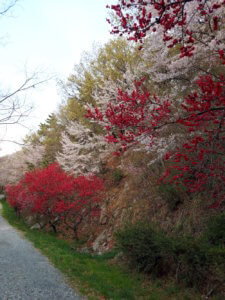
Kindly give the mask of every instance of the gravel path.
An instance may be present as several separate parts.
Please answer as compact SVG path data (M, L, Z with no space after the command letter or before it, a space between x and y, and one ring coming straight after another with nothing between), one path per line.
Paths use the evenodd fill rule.
M46 300L61 300L65 299L72 300L84 299L77 294L65 283L65 279L62 274L51 265L47 258L40 254L29 241L25 240L20 233L13 229L0 215L0 300Z

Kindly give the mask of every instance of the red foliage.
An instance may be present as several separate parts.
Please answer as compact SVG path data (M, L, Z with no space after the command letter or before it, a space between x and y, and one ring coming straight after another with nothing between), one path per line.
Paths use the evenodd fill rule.
M18 213L21 211L26 209L27 203L27 195L24 193L23 186L21 183L21 182L16 185L7 185L5 188L6 193L7 195L7 199L9 203Z
M27 172L22 180L16 185L8 185L6 188L7 198L11 206L22 212L25 211L29 214L45 217L48 223L56 230L56 224L64 220L67 215L72 213L73 215L78 214L82 217L83 215L92 214L95 210L95 203L100 200L99 191L103 190L103 181L95 176L80 176L76 178L73 176L66 173L61 169L57 163L54 163L43 169L36 169L30 172Z
M225 147L225 80L222 75L219 80L213 80L211 76L200 77L197 83L199 91L194 92L184 99L184 103L181 106L182 116L174 121L170 109L170 102L161 100L155 96L151 96L148 92L141 88L141 82L136 84L136 89L129 95L119 90L117 99L115 104L109 102L106 109L103 113L89 110L87 116L96 120L105 121L108 134L106 137L109 143L118 143L124 152L129 145L133 145L140 141L146 139L150 148L154 140L160 133L160 129L171 123L177 124L184 127L187 132L185 143L173 153L167 153L166 158L172 159L174 163L165 173L161 179L170 182L181 183L187 187L189 192L204 192L211 193L212 203L214 200L214 207L224 201L225 193L224 185L225 181L225 163L224 159Z
M96 107L94 111L88 110L86 117L105 122L108 134L106 138L109 143L120 143L124 152L127 148L127 145L135 143L139 139L149 138L152 142L153 137L157 134L156 129L163 125L167 121L170 114L170 102L167 100L163 101L154 95L152 97L149 93L143 86L143 80L135 83L135 90L129 94L119 89L117 98L115 103L108 103L106 110L102 114Z
M217 77L205 76L198 79L197 84L199 89L185 98L180 110L181 116L175 120L171 114L169 101L163 101L145 91L141 91L141 81L130 95L119 90L116 104L109 103L104 113L88 111L88 116L97 120L105 121L108 134L107 138L108 142L119 143L126 151L126 147L147 138L150 146L161 128L171 123L184 127L187 131L186 142L172 153L167 153L165 158L173 160L172 166L167 169L161 180L182 184L191 192L206 193L211 196L212 207L218 207L225 198L225 161L224 157L225 149L225 80L223 76ZM182 0L176 1L164 0L154 1L132 0L118 0L118 4L109 6L116 14L121 24L113 26L112 34L127 35L130 40L142 42L146 35L163 28L163 40L170 49L180 43L180 57L191 57L194 53L195 43L199 43L200 36L192 28L196 29L195 26L190 26L193 16L197 15L197 25L200 21L210 33L218 30L222 23L223 16L218 14L218 9L225 5L225 1L215 2L196 0ZM225 51L221 49L216 52L220 60L221 64L225 64ZM191 7L193 15L187 15ZM222 42L216 39L218 45ZM111 20L107 21L113 25ZM191 18L188 22L187 17Z
M180 48L181 53L181 57L185 56L189 57L193 55L195 39L193 30L188 29L189 22L187 18L188 9L188 5L196 4L195 13L199 15L199 19L210 27L210 30L217 31L220 23L223 24L222 16L218 17L215 13L222 5L225 5L225 1L212 4L210 1L194 0L179 0L175 1L165 0L157 0L159 1L152 0L148 1L140 0L119 0L117 5L106 6L115 12L120 24L113 25L111 19L106 20L112 25L113 29L111 33L122 35L128 35L129 39L142 42L142 41L149 33L157 31L158 28L162 27L164 35L163 41L166 42L168 47L171 48L178 43L183 43L183 47ZM173 38L173 32L178 31L182 33L179 38Z
M64 206L61 212L63 220L66 225L74 231L74 237L78 240L78 227L84 220L90 224L92 218L98 218L99 216L100 208L96 204L99 202L100 198L99 192L103 190L103 180L95 176L89 175L91 176L80 176L74 179L73 194L73 200L66 203L65 201L61 203L61 207Z
M177 120L177 123L182 124L190 132L190 136L184 144L172 154L167 154L167 158L173 159L174 164L169 168L161 179L166 181L178 183L180 182L187 187L189 192L197 192L206 193L211 196L211 201L214 207L219 206L221 202L225 200L225 161L224 157L225 151L225 83L223 76L219 82L216 82L209 76L199 78L198 83L201 93L193 93L186 98L182 108L187 112L187 116Z
M62 170L60 168L58 164L54 163L43 169L36 169L30 172L27 172L22 180L25 192L30 196L30 209L32 213L49 214L53 214L58 203L65 199L69 199L73 191L73 177L67 174Z

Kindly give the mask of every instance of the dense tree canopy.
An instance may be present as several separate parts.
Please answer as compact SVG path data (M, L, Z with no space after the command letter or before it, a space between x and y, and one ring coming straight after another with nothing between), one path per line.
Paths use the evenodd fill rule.
M115 13L108 22L112 24L112 33L127 37L129 41L121 37L112 40L101 47L95 48L93 52L85 54L66 82L61 84L65 100L56 114L52 114L40 127L38 131L28 138L33 146L43 146L45 150L42 163L47 164L57 160L65 170L74 173L97 171L101 155L106 151L113 151L105 145L106 141L113 144L117 154L121 154L128 148L144 150L155 154L152 163L164 157L172 159L170 167L160 179L184 185L189 191L201 193L210 185L215 206L222 202L223 195L224 171L224 83L225 61L225 29L224 24L225 14L223 1L182 0L177 2L162 1L120 0L109 8Z
M153 74L153 80L164 83L169 80L171 87L172 95L168 94L168 89L163 93L155 94L155 89L151 90L151 83L146 85L145 79L141 80L136 79L134 86L125 91L121 87L117 89L117 94L112 101L105 101L106 105L88 110L88 117L98 121L104 126L108 132L107 138L110 143L119 144L124 152L130 146L136 146L137 142L145 145L151 151L153 145L169 136L180 136L179 144L171 143L171 151L165 157L173 157L174 164L166 171L165 176L172 182L186 186L189 192L201 193L206 191L211 193L213 206L218 207L224 200L224 180L225 162L224 158L225 95L225 81L224 74L225 54L224 27L225 13L223 1L179 1L175 3L168 1L160 1L120 0L117 5L112 5L111 9L117 14L117 24L113 26L113 33L128 36L128 38L142 43L146 42L143 49L152 64L149 74ZM179 91L183 84L184 95ZM181 79L181 86L177 83Z

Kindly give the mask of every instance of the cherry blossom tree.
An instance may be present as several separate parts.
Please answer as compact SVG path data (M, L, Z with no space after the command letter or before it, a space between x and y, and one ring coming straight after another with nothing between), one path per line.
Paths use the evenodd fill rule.
M16 152L16 153L2 157L0 158L1 162L0 167L0 183L3 187L4 186L9 183L15 183L20 180L20 179L23 175L25 173L26 167L24 159L24 153L21 151Z
M110 7L117 15L116 24L113 29L113 33L123 34L136 41L142 41L142 49L139 54L143 56L143 60L139 62L133 70L132 77L129 69L124 73L124 79L116 82L111 80L105 80L100 90L96 92L95 101L98 104L96 112L99 114L107 111L107 118L100 118L96 116L99 124L108 129L111 129L111 139L125 131L125 127L117 129L115 125L110 127L108 115L115 113L119 118L119 110L122 114L124 100L119 99L118 90L127 93L128 97L134 92L139 93L133 83L140 81L141 76L145 78L142 85L154 99L156 94L158 99L154 104L153 100L144 102L145 114L153 109L153 105L159 105L160 101L164 102L168 100L171 112L169 129L160 125L158 129L161 133L161 137L155 138L155 144L151 143L152 136L144 132L133 140L141 142L146 145L145 149L150 150L149 144L151 144L151 152L156 151L160 157L167 151L171 149L172 144L184 141L185 137L185 131L181 128L177 129L178 125L175 125L175 120L180 118L184 112L182 108L183 99L190 93L190 90L198 88L197 80L200 76L211 75L215 81L220 78L220 73L225 71L224 67L219 61L223 55L225 31L224 26L220 26L224 17L224 6L222 3L217 5L214 0L209 2L213 9L208 11L210 19L206 23L206 20L201 18L202 11L199 7L200 12L196 11L196 6L199 1L181 1L181 5L183 5L186 12L187 24L178 23L167 27L166 23L162 22L155 22L155 17L162 12L154 7L154 3L150 1L135 1L118 1L118 4ZM190 39L189 31L184 32L184 28L194 31L192 35L193 37L187 44L194 43L195 50L189 56L182 48L185 43L186 38ZM175 39L180 40L171 46L170 42L164 37L170 35ZM166 7L166 11L173 15L173 6L167 3ZM213 21L214 17L218 18L218 23L215 28L210 25ZM89 117L91 116L90 111L95 111L89 107ZM112 103L111 112L108 103ZM163 6L164 2L160 2L159 6ZM146 120L142 123L146 128ZM139 20L149 18L149 21ZM113 19L108 22L113 23L115 19ZM150 14L147 18L147 10ZM150 13L152 9L155 13ZM183 35L178 39L181 35L181 31Z
M26 145L28 146L24 146L22 150L6 156L0 158L1 162L0 167L0 185L4 186L5 185L11 183L15 183L19 181L30 168L34 168L38 166L41 162L44 154L44 147L40 145L33 146L31 145Z
M224 1L209 0L204 2L196 0L187 1L185 0L175 2L167 1L151 1L129 0L125 1L121 0L117 4L110 7L115 13L116 17L108 20L113 26L112 32L115 34L126 35L129 39L141 42L143 49L142 53L144 60L144 64L142 64L142 71L146 72L152 82L158 83L157 88L163 87L160 92L164 89L164 96L168 94L177 98L179 94L182 97L187 94L190 87L194 88L195 82L200 75L207 75L211 74L216 79L220 73L225 71L218 64L218 58L224 55L225 29L223 25L225 16ZM153 84L150 89L153 90ZM117 23L113 24L116 19Z
M104 124L108 133L106 137L109 143L120 144L120 153L126 150L128 146L134 146L138 143L143 142L150 148L164 138L169 138L172 127L173 138L174 132L182 137L181 142L173 146L172 152L166 154L166 158L173 157L172 171L168 169L161 180L168 178L172 182L185 185L188 191L200 193L204 191L211 192L211 202L214 207L219 206L224 200L225 193L224 188L224 138L225 112L224 71L225 58L224 35L224 1L201 1L196 0L188 1L184 0L175 2L164 1L120 0L117 5L112 5L111 9L115 11L117 16L117 23L113 28L113 33L127 35L129 39L143 43L144 53L150 54L149 69L148 75L152 75L154 81L163 83L169 81L173 90L172 98L167 89L165 93L161 93L157 96L153 87L151 92L151 84L147 84L145 79L135 81L135 87L126 92L120 87L114 101L108 102L103 110L97 108L93 110L89 109L87 116ZM188 82L185 87L186 91L182 94L177 83L180 79ZM211 61L207 67L207 60Z
M181 56L192 56L194 53L196 43L205 41L208 44L214 37L215 31L223 24L224 10L224 0L210 0L206 1L196 0L163 1L141 0L118 0L118 4L109 6L115 13L117 17L116 19L117 23L116 25L113 24L114 18L107 21L113 25L113 34L127 35L129 39L142 42L149 33L159 32L160 35L167 44L170 49L181 42L182 44L180 48Z
M98 135L94 133L88 128L82 125L77 122L71 122L67 127L65 132L62 135L61 144L62 142L62 152L58 153L57 158L58 162L65 171L78 175L79 174L95 173L99 171L99 167L102 159L107 150L110 148L102 135Z

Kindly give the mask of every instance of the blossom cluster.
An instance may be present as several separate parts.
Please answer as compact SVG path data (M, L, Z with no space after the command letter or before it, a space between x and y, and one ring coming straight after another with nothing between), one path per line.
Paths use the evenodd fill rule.
M78 225L83 221L85 217L90 216L98 209L97 204L100 200L99 192L103 190L103 184L102 180L95 176L81 176L75 177L64 172L56 162L43 169L36 169L33 171L27 172L23 178L15 185L7 185L6 190L7 198L10 204L18 213L22 213L33 216L38 220L42 220L44 222L43 226L48 224L56 231L57 226L62 223L68 224L68 226L72 226L76 239L77 236Z
M23 147L23 149L12 154L1 158L0 169L0 183L1 185L5 185L11 183L15 183L19 181L30 168L34 168L39 166L42 160L44 153L44 146L40 145L27 145Z
M91 174L99 172L99 166L101 162L102 157L108 148L109 148L107 143L102 135L98 135L93 132L88 128L84 126L77 122L70 122L63 133L61 139L62 149L60 153L58 153L56 158L61 167L66 171L76 175L81 174Z
M182 43L180 50L180 56L182 57L187 56L188 57L192 56L195 48L195 43L201 35L201 32L195 31L193 24L198 23L202 24L201 29L205 31L204 27L208 27L212 33L217 30L223 21L221 14L221 11L225 5L224 0L210 0L206 1L196 0L179 0L175 1L165 0L154 1L150 0L119 0L118 4L109 6L107 7L114 11L120 24L113 25L113 22L108 19L108 22L114 26L113 27L112 33L121 35L125 34L129 36L129 39L136 41L143 41L147 34L157 32L161 27L163 34L163 40L167 45L167 47L171 48L180 43Z
M158 141L171 137L171 141L176 136L181 136L180 141L165 155L165 159L170 159L170 166L160 180L172 183L181 184L186 187L189 192L196 193L207 193L211 195L211 202L213 207L218 207L224 200L225 195L224 184L225 166L224 162L225 144L224 128L225 122L225 88L223 72L225 60L225 50L223 21L225 16L225 1L207 1L203 2L199 0L163 1L119 0L117 5L109 7L115 12L120 24L113 27L113 33L122 35L127 34L129 39L142 42L147 41L142 49L146 54L148 45L153 67L149 67L149 74L156 78L158 73L165 73L164 82L169 81L174 92L172 99L169 95L157 96L154 92L150 93L151 85L145 79L135 81L133 88L128 91L118 88L116 97L103 107L88 110L87 116L104 125L107 132L106 138L108 142L116 144L120 147L118 155L129 147L134 146L141 142L150 149L154 148ZM180 91L177 83L180 79L184 84L188 92ZM171 62L175 68L169 70ZM155 68L161 64L161 71ZM175 52L169 52L171 48L175 48ZM154 59L158 60L159 64L155 63ZM160 55L165 52L165 57Z

